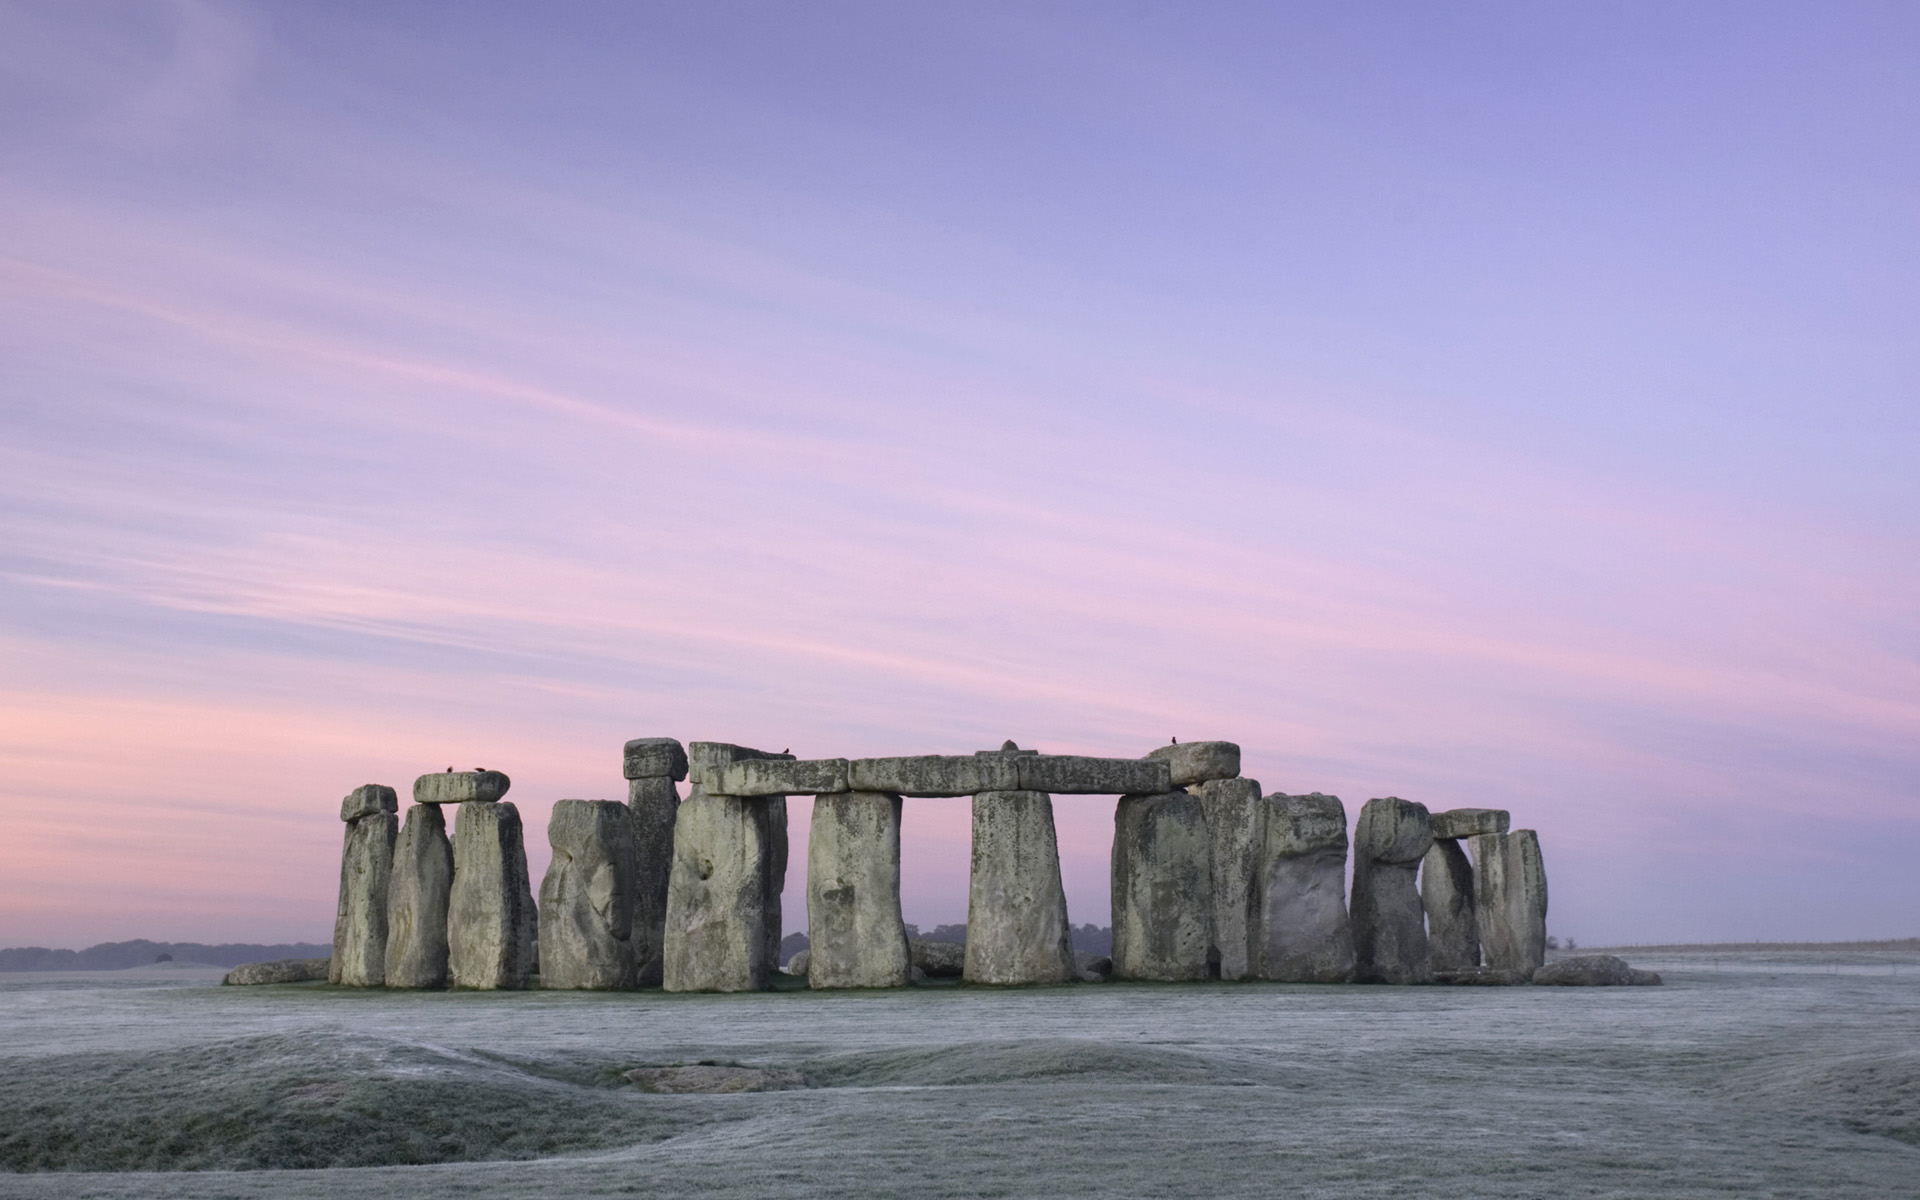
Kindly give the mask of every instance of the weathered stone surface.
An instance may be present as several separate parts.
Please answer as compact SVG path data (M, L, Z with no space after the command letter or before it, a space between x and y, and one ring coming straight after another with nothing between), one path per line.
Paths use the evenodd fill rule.
M1418 865L1432 844L1429 816L1424 806L1394 797L1369 800L1356 822L1353 888L1350 913L1355 951L1355 977L1358 982L1400 984L1423 983L1431 981L1431 958L1424 912L1416 880Z
M765 989L778 965L779 888L784 882L786 851L785 802L781 797L745 797L709 793L697 781L677 811L665 931L663 985L668 991L748 991Z
M1434 813L1431 817L1432 836L1437 839L1462 839L1478 835L1508 832L1510 816L1506 810L1475 808L1463 808Z
M811 963L811 948L798 951L790 958L787 964L783 969L789 975L803 978L808 976Z
M1123 796L1117 804L1111 866L1114 976L1121 979L1166 981L1203 980L1209 977L1209 952L1213 943L1210 838L1201 799L1180 790L1162 794Z
M729 764L719 769L717 785L712 789L723 794L746 795L799 795L848 792L848 762L844 759L810 760L776 759L748 759Z
M1345 895L1348 840L1344 807L1337 797L1317 793L1292 796L1276 793L1266 799L1263 849L1256 875L1254 969L1259 978L1288 982L1338 983L1351 981L1354 970L1354 948Z
M1172 744L1152 750L1146 757L1167 761L1170 771L1170 786L1184 787L1209 781L1234 778L1241 773L1241 748L1236 744L1222 740Z
M849 765L848 782L852 790L890 792L911 797L952 797L973 795L981 792L1019 790L1018 764L1007 756L995 753L959 756L937 755L853 760Z
M709 742L692 742L687 747L689 766L688 776L691 782L700 786L709 794L726 794L718 786L720 772L731 763L748 760L793 760L794 756L789 753L772 753L729 743Z
M709 1063L694 1065L638 1068L624 1072L624 1077L647 1092L670 1094L723 1094L791 1090L809 1087L806 1077L800 1072L771 1068L755 1068Z
M355 789L342 800L341 821L347 822L379 813L397 813L398 803L394 789L383 785L367 784Z
M1475 909L1473 873L1466 854L1457 840L1436 838L1423 861L1420 873L1421 898L1427 919L1432 968L1435 972L1456 971L1478 967L1480 960L1480 945Z
M509 802L469 802L460 806L454 839L454 876L448 915L448 979L454 987L486 990L527 988L535 963L536 913L526 860L522 822L516 806Z
M963 975L965 963L965 946L957 943L911 939L909 943L910 960L913 966L923 971L926 976L934 978L958 978Z
M1058 794L1164 794L1172 789L1168 764L1159 759L1118 759L1057 755L1032 755L1015 753L1014 757L1022 790Z
M666 776L648 776L629 780L630 827L635 851L635 891L631 940L635 962L635 986L656 987L662 984L668 888L672 869L674 828L681 797L673 779Z
M384 983L388 933L388 894L398 821L393 812L382 807L346 823L329 981L347 986L374 987ZM381 789L391 803L392 789Z
M555 803L547 830L553 856L541 887L539 957L542 988L607 990L634 987L637 979L632 933L635 892L635 858L631 815L625 803L568 799Z
M1566 958L1545 964L1534 971L1530 982L1540 986L1631 986L1637 984L1636 974L1650 976L1652 983L1659 983L1658 974L1651 972L1636 972L1625 960L1609 955L1591 955Z
M1238 980L1252 976L1257 955L1256 891L1263 842L1266 807L1258 780L1233 777L1210 780L1189 789L1201 799L1211 846L1212 948L1210 955L1222 980ZM1195 743L1199 745L1232 745L1228 743Z
M872 791L819 795L813 805L808 852L807 909L810 959L809 984L815 989L897 987L908 984L911 962L900 902L900 842L902 799L897 795Z
M978 793L973 800L970 890L964 977L968 982L988 984L1056 984L1075 979L1065 898L1060 877L1056 837L1050 796L1042 792L1016 790Z
M499 771L476 771L472 772L447 772L420 776L414 784L413 795L416 804L455 804L479 802L496 802L502 799L510 787L510 779Z
M689 768L688 756L680 742L671 738L636 738L625 743L623 754L623 776L629 780L663 778L673 782L686 779Z
M1075 963L1080 979L1084 982L1097 980L1104 981L1112 976L1114 968L1113 960L1110 956L1098 955L1088 952L1075 952Z
M1511 833L1482 835L1469 840L1475 876L1475 903L1485 965L1511 971L1526 979L1545 962L1547 887L1537 834L1529 829Z
M287 959L236 966L223 979L223 985L245 986L297 983L327 980L330 973L330 959Z
M1485 967L1475 967L1458 970L1434 971L1434 983L1460 986L1514 986L1526 983L1524 979L1509 971Z
M439 805L411 805L395 846L388 900L388 934L385 967L385 986L396 988L445 988L448 977L448 917L453 876L453 850L445 830L445 812Z

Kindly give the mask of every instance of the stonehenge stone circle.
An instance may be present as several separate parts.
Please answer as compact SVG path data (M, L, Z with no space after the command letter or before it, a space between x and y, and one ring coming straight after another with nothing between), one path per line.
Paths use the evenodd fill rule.
M342 801L341 816L346 825L337 902L336 922L328 978L334 984L372 988L384 984L388 936L388 896L397 826L397 797L393 788L369 783L357 788Z
M1254 972L1256 933L1255 896L1267 805L1263 802L1259 781L1236 777L1204 781L1188 788L1201 801L1211 848L1211 960L1218 978L1231 981L1249 978ZM1225 746L1231 743L1195 743L1199 745Z
M1421 901L1426 914L1432 969L1437 972L1455 972L1480 966L1480 943L1475 909L1474 876L1466 854L1458 840L1435 838L1422 863L1420 873Z
M631 816L625 803L568 799L556 802L547 831L553 854L539 893L540 934L538 952L543 989L618 989L636 986L637 974L632 936L635 895L635 853Z
M863 791L818 795L813 807L808 852L807 902L809 986L816 989L900 987L908 983L912 964L900 903L900 843L902 798L895 794Z
M1529 829L1510 833L1482 834L1469 839L1474 871L1476 916L1486 965L1528 979L1545 962L1547 898L1546 879L1537 834Z
M1276 793L1265 800L1264 836L1255 882L1255 972L1260 979L1306 983L1341 983L1353 980L1355 965L1354 943L1345 896L1348 837L1344 807L1337 797L1322 794L1290 795Z
M1118 979L1162 981L1206 980L1209 976L1213 908L1211 850L1206 814L1200 798L1181 790L1162 794L1122 796L1117 805L1111 863L1112 895L1112 974Z
M388 934L385 967L385 986L397 988L444 988L448 979L448 917L454 869L452 846L446 832L444 811L439 805L417 804L410 807L396 843L388 899Z
M777 967L780 932L780 897L788 861L785 797L777 795L740 796L709 792L706 785L727 766L743 759L784 757L729 744L696 742L689 746L691 790L677 811L664 938L663 985L667 991L745 991L765 989Z
M1423 805L1392 797L1369 800L1357 819L1354 840L1354 874L1350 913L1356 957L1355 977L1358 982L1400 984L1430 982L1433 974L1424 913L1415 875L1432 842L1429 813Z
M511 801L461 803L453 842L454 874L448 913L448 967L451 986L472 989L525 989L529 984L535 963L536 911L531 891L520 815Z
M1222 741L1205 741L1168 745L1149 752L1147 758L1165 761L1170 769L1169 788L1188 787L1214 780L1223 780L1239 776L1241 767L1241 749L1236 743Z
M641 738L626 742L623 753L623 773L628 782L630 823L634 849L634 896L631 939L635 963L635 986L657 987L662 983L667 903L672 864L675 820L681 799L676 784L690 773L687 753L678 741L670 738Z
M972 843L967 936L963 979L974 984L1062 984L1076 978L1066 906L1061 880L1050 795L1038 791L1008 790L975 793L972 804Z
M502 772L481 770L470 772L447 772L420 776L414 784L414 803L419 804L453 804L498 802L510 788L510 779Z

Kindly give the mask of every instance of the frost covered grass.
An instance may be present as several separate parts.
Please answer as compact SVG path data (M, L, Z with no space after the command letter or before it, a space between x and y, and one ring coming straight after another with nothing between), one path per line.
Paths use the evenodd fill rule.
M1713 956L1638 957L1668 979L1662 989L1311 988L1274 985L1094 986L1008 992L954 987L893 993L709 996L356 992L316 985L221 990L194 972L0 979L0 1196L35 1196L740 1195L1110 1196L1115 1195L1503 1196L1920 1195L1920 953L1853 964L1772 962L1715 948ZM729 1095L651 1095L625 1082L623 1070L706 1060L803 1071L811 1089Z

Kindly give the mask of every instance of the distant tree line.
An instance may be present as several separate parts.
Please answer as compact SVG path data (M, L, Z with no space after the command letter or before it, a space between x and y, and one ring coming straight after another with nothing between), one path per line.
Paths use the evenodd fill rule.
M0 949L0 971L116 970L162 962L193 963L230 967L246 963L292 958L323 958L333 953L330 945L303 943L265 945L236 943L212 945L193 943L161 943L142 939L133 941L99 944L80 951L39 947Z

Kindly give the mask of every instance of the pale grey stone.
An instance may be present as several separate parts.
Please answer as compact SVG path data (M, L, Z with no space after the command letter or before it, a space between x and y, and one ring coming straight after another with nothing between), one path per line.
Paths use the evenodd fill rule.
M1473 872L1465 852L1456 840L1436 838L1423 861L1420 873L1421 898L1427 919L1432 968L1435 972L1463 970L1479 966L1480 946L1475 909Z
M287 959L241 965L234 968L223 978L223 985L248 986L297 983L327 980L330 974L330 959Z
M718 786L720 771L732 763L747 760L791 760L795 757L789 753L772 753L729 743L709 742L692 742L687 747L689 766L688 777L691 782L700 786L709 794L726 794Z
M1350 913L1355 951L1355 977L1358 982L1400 984L1430 982L1432 970L1424 913L1416 879L1418 866L1432 844L1429 815L1424 806L1395 797L1369 800L1357 818L1354 841L1354 874Z
M689 767L688 755L680 742L671 738L638 738L626 742L623 751L623 776L629 780L662 778L672 781L686 780Z
M728 1094L791 1090L809 1087L803 1073L783 1069L746 1067L703 1062L696 1065L638 1068L624 1072L624 1077L639 1086L642 1091L667 1094Z
M1432 835L1437 839L1462 839L1478 835L1509 832L1510 814L1505 810L1476 808L1451 809L1431 815Z
M391 988L443 988L448 982L448 917L453 876L453 850L445 829L444 811L439 805L411 805L395 846L388 901L388 933L385 972L385 985Z
M631 815L625 803L567 799L555 803L547 831L553 854L539 894L540 934L538 949L542 988L609 990L636 987L637 974L632 936L635 890L635 855Z
M667 900L673 861L674 826L681 799L673 778L662 775L629 779L630 826L635 850L635 890L632 939L636 987L656 987L662 984Z
M789 975L803 978L808 976L811 963L811 955L810 948L800 950L790 957L787 964L783 970Z
M1476 914L1485 965L1511 971L1526 979L1545 962L1547 885L1536 832L1521 829L1510 834L1479 835L1469 840L1474 869Z
M373 812L346 823L329 981L346 986L377 987L384 983L388 933L387 908L394 847L398 822L393 811L377 806ZM392 802L393 790L382 788L388 802Z
M1021 790L1057 794L1164 794L1172 789L1167 762L1157 759L1116 759L1076 756L1015 754Z
M807 903L810 986L817 989L900 987L908 982L911 964L900 900L900 844L902 799L897 795L872 791L817 795L813 806L808 853Z
M1211 848L1212 932L1212 957L1221 980L1239 980L1252 976L1257 955L1256 887L1264 835L1266 806L1257 780L1230 777L1210 780L1188 789L1199 797L1205 816ZM1199 745L1227 746L1231 743L1195 743Z
M710 793L696 780L677 812L665 929L663 985L668 992L765 990L778 963L779 886L784 880L786 851L785 803L782 797L744 797Z
M1634 984L1634 969L1625 961L1612 955L1590 955L1566 958L1542 965L1533 972L1530 982L1539 986L1630 986Z
M852 760L849 765L848 782L852 790L890 792L911 797L949 797L968 796L987 791L1019 790L1018 766L1012 758L998 753L959 756L937 755Z
M343 799L341 809L341 821L348 822L378 813L397 813L398 803L394 789L383 785L367 784L355 789Z
M1343 803L1336 797L1317 793L1291 796L1277 793L1266 799L1263 848L1256 876L1254 969L1259 978L1287 982L1340 983L1353 979L1355 958L1351 927L1345 898L1348 839Z
M846 759L809 760L777 759L748 759L729 764L719 769L717 783L711 790L724 794L745 795L801 795L848 792L848 764Z
M923 971L926 976L936 978L958 978L963 975L965 963L965 948L963 944L940 941L910 939L909 944L910 960L914 967Z
M1209 977L1209 951L1213 943L1210 838L1201 799L1181 790L1162 794L1122 796L1116 808L1111 867L1114 976L1121 979L1165 981L1204 980Z
M468 802L460 806L454 838L454 876L448 915L448 979L454 987L486 990L527 988L535 965L536 917L525 852L522 822L516 806L509 802Z
M1169 744L1151 751L1146 757L1166 761L1170 768L1170 787L1184 787L1209 781L1234 778L1241 773L1241 748L1236 744L1224 740Z
M457 804L479 802L496 802L502 799L510 787L510 779L499 771L475 771L471 772L448 772L420 776L414 784L413 795L415 804Z
M1045 792L1017 790L976 793L973 799L969 910L964 975L968 982L987 984L1057 984L1075 979L1065 896L1061 882L1051 799Z

